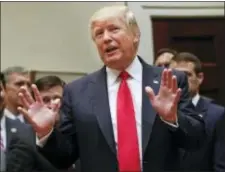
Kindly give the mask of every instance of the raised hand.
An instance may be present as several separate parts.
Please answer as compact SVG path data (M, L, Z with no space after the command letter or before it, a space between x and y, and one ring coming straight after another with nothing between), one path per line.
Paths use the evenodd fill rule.
M58 102L52 105L52 108L48 108L43 102L39 92L36 86L37 85L32 85L31 87L34 94L35 101L33 98L26 88L21 87L20 91L19 96L21 99L23 106L24 107L18 107L19 112L24 115L24 116L27 120L33 127L37 134L39 138L41 138L49 133L53 128L55 124L57 117L60 102L58 99Z
M164 69L162 75L160 88L157 96L155 94L151 87L149 87L149 86L145 88L153 107L161 118L165 121L172 123L176 123L177 119L177 105L179 101L181 92L181 90L177 85L177 81L176 76L172 76L172 72L171 69Z

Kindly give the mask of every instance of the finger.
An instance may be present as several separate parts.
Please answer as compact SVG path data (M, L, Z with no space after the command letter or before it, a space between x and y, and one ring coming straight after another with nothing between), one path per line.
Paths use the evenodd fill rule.
M52 105L52 109L54 112L58 112L60 107L60 99L56 99Z
M21 107L16 108L18 109L18 110L24 117L31 125L36 127L36 125L34 121L32 120L31 116L26 109L25 109Z
M145 86L145 90L148 95L151 102L154 102L155 94L151 87L147 86L146 88Z
M177 80L176 76L174 75L172 78L172 92L175 93L176 93L178 89Z
M178 103L180 99L182 89L181 91L180 87L178 90L177 88L176 95L174 102L175 104L179 104Z
M26 100L30 105L34 103L34 101L30 93L25 87L21 87L20 90L23 94L25 99L26 99Z
M38 103L43 104L43 101L39 91L36 85L34 84L32 84L31 88L32 86L32 90L34 94L35 99Z
M172 73L171 69L168 69L167 76L167 86L170 90L171 89L173 84L172 77Z
M164 69L162 73L161 84L162 86L166 86L167 82L166 84L167 73L167 69Z
M28 102L23 93L19 93L18 95L23 105L26 109L30 109L29 108L31 104Z

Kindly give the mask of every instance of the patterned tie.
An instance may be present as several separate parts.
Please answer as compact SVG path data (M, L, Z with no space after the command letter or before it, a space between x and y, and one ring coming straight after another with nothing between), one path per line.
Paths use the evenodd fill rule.
M135 115L132 98L131 93L126 80L129 78L129 74L126 72L122 72L119 77L121 78L121 83L118 91L117 102L117 121L118 143L118 153L119 171L122 172L140 172L141 170L139 151L137 132L136 125Z

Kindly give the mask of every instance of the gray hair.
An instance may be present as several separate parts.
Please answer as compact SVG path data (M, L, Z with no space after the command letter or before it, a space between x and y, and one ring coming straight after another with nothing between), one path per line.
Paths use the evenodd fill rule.
M9 76L14 73L23 74L28 74L31 72L29 70L23 67L19 66L13 66L9 67L2 71L2 73L4 76L5 82L7 83L9 79Z
M89 27L91 31L92 27L92 26L95 21L101 19L105 17L114 16L119 16L123 17L126 24L129 29L131 29L132 32L138 35L139 38L140 36L140 30L136 19L133 12L126 6L120 5L116 5L114 6L109 6L102 8L94 13L89 22ZM139 44L139 43L140 42L136 43ZM93 39L93 34L92 37Z

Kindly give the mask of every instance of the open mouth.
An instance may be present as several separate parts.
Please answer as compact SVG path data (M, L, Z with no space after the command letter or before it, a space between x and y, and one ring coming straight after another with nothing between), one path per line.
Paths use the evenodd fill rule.
M118 48L116 47L110 47L106 48L106 51L104 51L108 54L115 52Z

